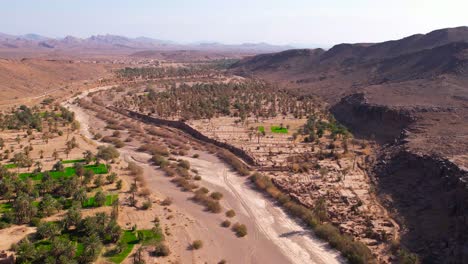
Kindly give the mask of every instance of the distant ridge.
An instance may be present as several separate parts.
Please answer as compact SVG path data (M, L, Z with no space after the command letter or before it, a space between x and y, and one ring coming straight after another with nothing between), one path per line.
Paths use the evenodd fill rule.
M287 46L273 45L266 43L247 43L232 45L233 44L211 43L206 42L191 44L182 44L171 41L156 39L145 37L130 38L123 36L107 34L105 35L94 35L87 38L80 38L72 36L67 36L64 38L51 38L32 33L18 36L0 33L0 47L8 51L8 49L15 50L25 49L42 51L47 50L74 51L86 50L107 51L120 51L130 53L137 51L152 50L185 50L208 51L223 51L240 52L257 53L276 52L293 48L292 46Z

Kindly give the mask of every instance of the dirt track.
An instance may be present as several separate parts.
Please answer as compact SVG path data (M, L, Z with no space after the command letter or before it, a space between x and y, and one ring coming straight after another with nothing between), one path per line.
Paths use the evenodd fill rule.
M277 206L262 194L252 189L247 178L243 178L232 172L228 166L213 155L201 151L198 159L182 157L189 160L193 168L198 170L202 178L202 185L213 191L219 191L223 193L222 205L226 209L234 209L237 214L231 221L246 224L249 234L243 238L237 238L231 230L220 226L221 222L227 218L222 214L214 214L204 211L202 206L190 201L191 193L181 191L160 171L147 163L149 155L135 151L132 147L128 146L120 149L122 157L127 161L135 161L145 169L145 177L149 188L158 196L173 198L175 210L183 214L185 219L190 219L192 223L178 226L172 238L167 238L170 245L172 239L176 247L172 249L183 263L202 263L206 261L218 261L225 258L229 263L338 263L343 262L336 251L330 250L325 243L314 238L312 233L302 227L290 218ZM81 130L85 136L90 137L89 129L90 117L80 108L74 105L65 104L76 114L77 119L81 124ZM205 244L202 250L194 251L186 250L189 243L196 239L201 239Z

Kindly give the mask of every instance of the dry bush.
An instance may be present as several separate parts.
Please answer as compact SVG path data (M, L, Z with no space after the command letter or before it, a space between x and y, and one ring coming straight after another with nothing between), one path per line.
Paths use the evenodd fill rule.
M168 132L164 130L152 127L145 130L151 135L158 136L163 138L167 138L171 137L171 133Z
M192 183L188 180L182 177L177 177L173 179L170 181L176 184L176 185L182 189L182 191L190 191L198 187L197 185Z
M149 189L148 188L144 188L139 192L139 196L144 197L149 197L149 196L151 193Z
M241 237L243 237L247 235L247 228L244 224L236 223L235 223L232 228L232 229L236 234L236 236Z
M176 174L176 170L174 168L167 166L163 167L162 166L162 170L165 172L166 176L170 177L174 177Z
M230 227L231 223L229 220L224 220L221 224L221 226L226 228Z
M193 240L192 246L191 244L192 249L197 250L203 247L203 242L200 240L195 240L194 242Z
M233 154L226 150L222 149L218 151L218 157L219 157L224 161L229 164L239 173L243 176L249 175L250 171L247 165L246 165L241 161Z
M172 198L168 197L164 199L161 203L162 206L167 206L171 205L173 201Z
M236 215L235 211L231 209L232 210L228 210L225 214L227 217L231 218L235 216Z
M138 149L138 151L146 152L152 155L158 155L167 156L169 155L169 151L167 148L167 147L153 143L148 143L141 145Z
M166 138L165 141L165 143L173 148L179 148L184 150L188 150L191 148L184 143L185 141L184 139L180 140L179 140L172 138Z
M221 200L223 196L223 194L219 192L214 192L210 194L210 197L215 200Z
M204 205L206 209L207 210L213 213L220 213L222 210L220 203L216 200L208 196L204 191L200 189L196 191L194 196L191 198L195 201L199 203Z
M127 168L132 176L134 176L143 175L143 171L142 167L138 166L137 164L133 162L129 162Z

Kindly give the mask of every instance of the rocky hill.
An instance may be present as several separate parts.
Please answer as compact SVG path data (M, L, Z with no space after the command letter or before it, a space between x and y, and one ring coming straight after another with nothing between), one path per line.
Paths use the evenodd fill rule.
M425 34L413 35L403 39L371 44L339 44L328 50L291 50L278 53L260 55L244 59L233 66L232 71L237 74L262 78L276 83L296 93L319 95L330 104L330 109L338 120L350 127L357 136L376 140L381 146L379 162L375 168L377 190L384 203L394 212L404 228L401 242L410 249L423 257L424 263L468 263L468 220L468 187L466 183L468 173L468 26L438 30Z

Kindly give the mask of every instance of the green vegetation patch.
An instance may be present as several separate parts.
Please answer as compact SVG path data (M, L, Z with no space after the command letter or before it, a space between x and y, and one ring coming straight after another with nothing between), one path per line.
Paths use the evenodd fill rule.
M0 206L0 213L4 213L12 210L12 204L10 203L1 203Z
M120 244L126 245L121 252L109 257L109 260L113 262L114 263L121 263L130 254L133 249L135 245L139 243L136 233L129 230L125 230L122 236L119 243Z
M259 126L258 129L258 131L264 133L265 131L265 130L264 126Z
M85 162L85 159L75 159L73 160L63 160L62 163L63 164L80 163Z
M10 163L11 164L7 164L3 165L4 168L9 169L15 168L18 166L16 164Z
M70 177L76 174L75 168L71 167L67 167L62 171L49 171L50 176L55 179L61 178L64 177ZM91 170L96 174L104 174L109 173L105 164L100 164L98 165L87 165L83 167L86 169ZM43 177L43 173L21 173L20 172L19 177L23 180L30 178L33 180L38 181L42 179Z
M140 243L145 244L156 241L161 241L163 237L161 232L156 232L153 230L138 230L137 233L137 235L140 241Z
M108 256L109 260L115 263L120 263L124 261L131 252L136 244L148 244L154 242L159 242L163 240L163 235L159 229L152 229L148 230L139 230L135 232L130 230L124 231L122 235L118 244L125 245L121 252Z
M113 202L117 200L118 199L118 195L117 194L113 194L111 195L106 195L106 200L104 204L104 206L112 206ZM87 198L89 199L82 204L83 208L87 208L96 207L98 206L95 201L95 199L94 197L90 197L91 198Z
M288 129L284 127L278 126L271 126L271 132L274 133L279 133L286 134L288 133Z
M77 241L78 237L74 235L67 234L63 234L58 237L65 238L73 242L76 247L75 256L75 257L79 257L83 252L84 251L84 247L83 243ZM43 239L38 241L34 243L35 248L40 251L44 251L43 252L52 250L52 244L51 240L47 239Z

